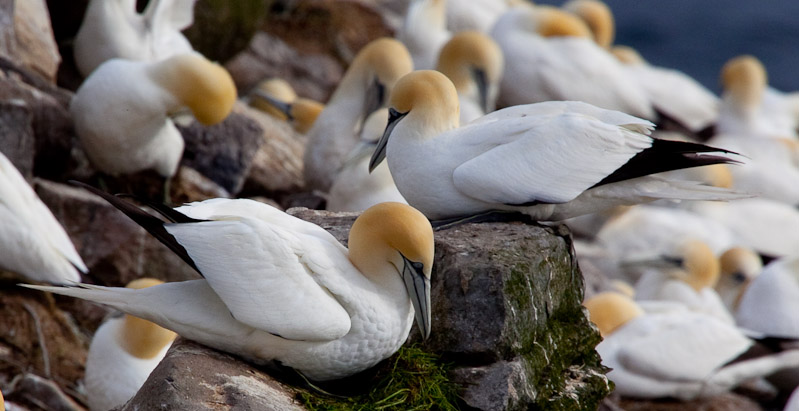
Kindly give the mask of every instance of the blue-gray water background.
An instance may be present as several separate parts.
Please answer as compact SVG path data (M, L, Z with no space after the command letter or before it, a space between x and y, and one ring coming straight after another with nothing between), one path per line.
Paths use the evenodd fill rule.
M782 91L799 91L799 0L749 0L745 1L703 0L667 0L661 1L605 0L614 14L617 26L616 43L634 47L652 64L679 69L692 76L716 93L720 93L719 72L724 63L731 58L743 54L752 54L762 61L768 72L770 85ZM563 0L542 0L535 3L561 5Z

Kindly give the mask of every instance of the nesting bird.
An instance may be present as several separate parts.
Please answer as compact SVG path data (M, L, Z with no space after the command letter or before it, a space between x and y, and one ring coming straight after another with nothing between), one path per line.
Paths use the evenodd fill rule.
M193 8L196 0L150 0L142 14L136 11L136 0L91 0L74 42L74 53L76 65L85 78L104 62L114 58L152 62L165 59L176 54L192 52L193 48L181 31L193 24Z
M412 70L413 64L406 48L396 40L382 37L366 45L358 54L339 83L333 94L307 134L309 139L304 156L304 175L306 188L327 192L340 168L352 149L356 146L363 123L372 112L384 106L391 88L398 79Z
M502 52L497 44L488 35L475 31L466 31L454 35L441 49L438 59L436 69L446 75L453 83L458 93L460 106L460 123L464 124L488 113L494 111L504 64Z
M652 139L648 135L652 127L650 122L615 111L605 110L582 102L548 102L500 109L459 128L458 96L452 83L440 72L423 70L408 74L397 83L391 97L389 122L369 165L373 168L386 158L398 189L409 203L433 220L463 217L494 210L520 211L538 220L559 220L624 204L640 203L662 198L689 199L736 198L740 195L725 190L691 183L664 180L650 174L673 169L728 162L729 158L704 154L723 150L696 144Z
M792 256L775 260L764 267L761 273L751 280L744 290L737 307L735 314L735 318L739 326L762 333L767 336L799 340L799 257Z
M778 369L799 365L799 351L789 351L774 355L733 363L729 363L748 350L755 343L735 327L708 315L681 310L647 313L630 298L614 292L599 293L584 303L590 314L590 320L596 324L604 338L596 347L604 365L613 369L607 375L615 384L615 389L621 396L636 398L675 398L686 400L711 397L732 389L745 380L770 374Z
M130 315L108 319L98 328L93 337L88 351L84 381L89 409L95 411L105 411L124 404L138 391L166 354L177 334L155 324ZM140 289L164 283L151 278L142 278L131 282L126 287L132 289Z
M115 176L151 169L168 178L175 174L183 152L184 140L169 116L188 106L199 123L210 125L223 121L230 112L236 99L236 88L228 72L220 66L195 53L177 55L159 62L145 62L116 59L106 62L91 74L78 89L69 107L75 123L75 130L90 161L100 171Z
M409 2L404 21L397 34L397 39L403 43L410 53L415 69L434 69L441 47L448 41L452 34L446 29L446 0L413 0Z
M754 278L758 276L763 269L763 265L761 257L748 247L737 246L730 248L723 253L719 259L721 266L721 274L715 288L727 308L731 313L735 313L741 298L745 290Z
M289 84L280 79L269 79L262 82L250 93L249 100L250 105L275 117L288 122L297 133L306 134L311 129L319 115L325 107L322 103L306 98L298 97Z
M433 261L433 231L426 218L411 207L397 203L382 203L363 212L351 227L347 249L321 227L290 216L270 206L250 200L212 199L173 209L157 207L171 223L166 223L127 202L93 189L131 217L201 273L205 279L164 284L137 290L83 285L74 288L32 287L102 303L170 329L184 337L221 350L233 353L260 364L279 362L314 380L327 380L345 377L370 367L396 352L405 341L415 318L424 338L430 334L430 277Z
M81 281L80 273L87 273L88 269L61 225L49 209L39 198L16 168L4 154L0 153L0 268L14 272L34 281L61 284Z
M607 109L616 110L647 119L654 119L655 114L649 99L639 85L629 79L620 63L607 51L594 42L590 29L580 18L568 12L547 6L513 8L505 13L493 27L491 34L504 53L506 63L501 85L500 99L506 106L548 101L582 101Z

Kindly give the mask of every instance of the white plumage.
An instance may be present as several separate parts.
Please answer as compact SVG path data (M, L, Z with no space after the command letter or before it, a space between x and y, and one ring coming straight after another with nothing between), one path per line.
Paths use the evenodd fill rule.
M193 8L196 0L151 0L141 15L136 10L136 0L91 0L89 4L81 26L75 38L74 47L75 61L81 73L86 77L104 62L114 58L142 61L158 61L180 53L193 52L192 46L180 31L193 24Z
M35 193L12 163L0 151L0 232L0 267L15 272L35 281L60 284L81 281L80 272L87 273L88 269L75 248L67 234L51 212Z
M139 290L88 286L77 288L37 288L106 304L138 317L152 321L185 337L224 351L235 353L258 363L269 363L276 360L316 380L340 378L365 369L394 353L405 341L415 316L425 337L429 334L430 320L429 279L433 255L432 230L425 217L405 204L385 203L365 211L352 227L348 251L330 234L319 226L297 219L267 205L249 200L214 199L181 207L175 210L191 218L209 220L164 225L165 230L188 252L183 258L194 264L206 279L159 285ZM113 197L103 195L128 214L144 213ZM146 225L159 226L158 221Z
M735 318L739 326L762 333L767 336L794 339L799 339L799 257L792 256L773 261L763 268L762 272L751 281L744 291L736 310Z

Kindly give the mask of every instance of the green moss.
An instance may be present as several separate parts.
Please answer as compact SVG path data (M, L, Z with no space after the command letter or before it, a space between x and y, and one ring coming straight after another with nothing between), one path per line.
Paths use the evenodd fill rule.
M600 338L598 334L590 325L582 310L583 285L582 276L570 257L567 242L561 240L540 246L552 250L539 258L531 257L532 253L543 254L538 250L530 250L522 246L510 248L497 257L509 265L510 269L505 280L506 307L512 318L505 336L517 354L521 356L524 369L530 383L528 394L538 409L582 409L596 408L601 400L612 390L603 374L606 371L594 349Z
M457 410L457 385L449 381L447 375L449 365L441 363L436 355L423 351L415 345L401 347L399 351L382 364L375 377L373 387L366 393L350 397L337 397L303 391L298 396L302 404L310 410L330 411L341 410Z

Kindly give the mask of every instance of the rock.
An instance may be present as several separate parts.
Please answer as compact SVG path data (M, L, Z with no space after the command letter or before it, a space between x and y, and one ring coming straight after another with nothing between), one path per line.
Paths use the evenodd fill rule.
M197 171L189 167L180 166L171 184L170 197L173 205L178 205L213 198L229 198L230 194L223 188Z
M512 362L501 361L487 366L477 367L463 367L453 370L453 380L464 387L461 397L467 406L479 410L505 410L505 404L518 404L522 399L515 387L528 382L520 380L526 378L521 362L517 360Z
M192 168L209 178L228 192L233 195L237 194L241 189L248 174L256 152L263 143L263 131L255 121L240 113L245 104L237 102L234 110L224 121L212 126L204 126L193 120L189 125L178 124L178 128L181 132L186 143L181 164Z
M20 404L34 404L38 401L46 402L47 406L38 406L44 409L76 409L71 407L61 408L53 405L59 403L69 405L70 401L64 399L63 391L67 391L74 394L77 387L77 381L82 378L88 344L88 338L83 335L66 315L56 307L50 294L24 288L17 286L18 280L0 282L0 304L3 314L0 318L0 389L8 399ZM50 381L43 382L45 375Z
M326 101L345 71L342 65L331 57L321 54L309 54L301 53L291 47L278 37L258 31L252 39L247 49L240 53L225 64L225 68L229 71L241 93L246 94L262 80L271 77L279 77L290 83L298 95L320 101Z
M623 410L630 411L739 411L755 411L764 409L758 403L738 394L728 392L711 398L691 401L665 400L640 400L624 399L620 400L618 404Z
M47 5L45 0L26 0L22 1L8 0L0 0L0 56L16 63L40 76L50 82L55 83L56 73L61 60L50 23L50 18Z
M14 400L15 404L30 404L33 409L60 410L61 411L82 411L86 409L63 392L59 386L54 381L43 378L34 374L26 374L18 376L11 388L7 392L9 398Z
M0 102L0 145L2 153L8 158L26 179L30 180L33 175L33 165L35 150L35 143L32 122L33 117L31 112L24 102L20 100L5 100Z
M304 185L303 170L303 155L307 137L296 132L284 121L278 120L258 110L242 105L240 109L242 114L257 122L263 131L262 144L255 154L241 194L246 195L262 195L279 201L287 195L301 191Z
M136 395L118 410L120 411L154 409L214 410L227 409L252 410L305 410L294 399L294 389L278 382L268 375L242 360L184 339L179 338L170 349L166 356L156 368Z
M100 198L82 189L44 180L39 179L35 180L35 191L65 228L77 250L89 268L90 273L83 276L94 283L113 286L123 286L131 280L145 276L157 278L166 281L179 281L199 278L197 273L173 253L122 213Z
M233 2L225 0L199 0L194 7L194 23L183 32L194 49L213 61L225 62L239 52L246 48L255 32L261 25L265 14L265 2L261 0L238 0Z

